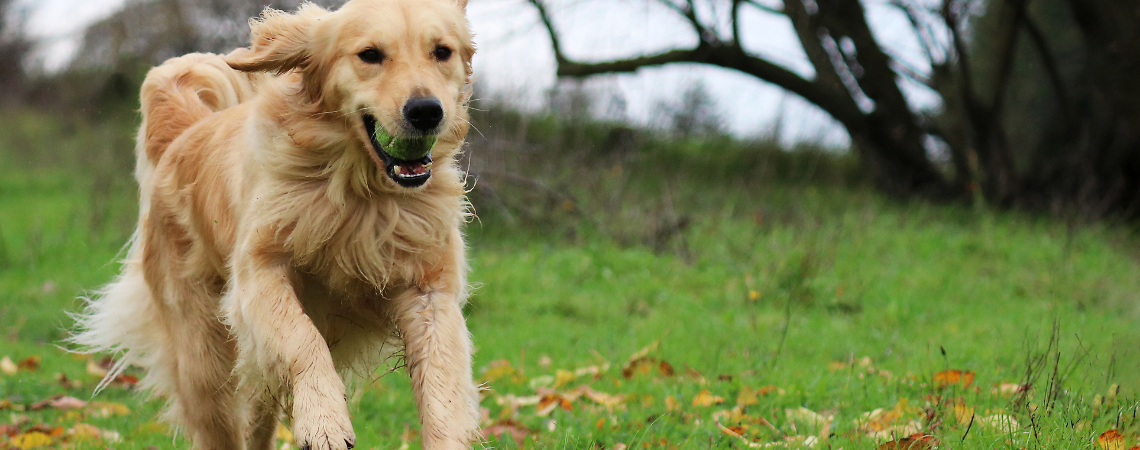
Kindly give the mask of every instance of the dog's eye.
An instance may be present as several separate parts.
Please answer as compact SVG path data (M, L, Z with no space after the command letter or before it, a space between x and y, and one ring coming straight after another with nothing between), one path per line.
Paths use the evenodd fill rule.
M433 52L433 54L437 60L442 61L447 61L451 56L453 51L449 48L441 45L442 46L437 46Z
M357 55L361 60L367 63L374 64L381 63L384 58L384 54L380 50L373 48L364 50Z

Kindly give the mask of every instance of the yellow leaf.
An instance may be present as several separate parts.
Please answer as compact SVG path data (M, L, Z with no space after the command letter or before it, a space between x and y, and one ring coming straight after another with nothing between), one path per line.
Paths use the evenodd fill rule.
M680 405L676 398L672 396L666 396L665 401L666 407L668 412L676 411L680 409Z
M701 406L706 407L715 404L719 404L725 401L724 397L715 396L707 389L703 389L692 401L692 406Z
M90 402L89 406L93 408L103 417L108 417L116 415L126 415L131 413L130 409L126 406L120 403L102 402Z
M754 301L759 299L760 298L760 294L758 291L754 290L750 290L748 294L749 299Z
M746 406L758 404L758 394L756 390L749 386L744 386L739 393L737 399L737 406Z
M1117 430L1113 429L1105 432L1097 438L1097 444L1100 449L1107 450L1123 450L1126 448L1125 439Z
M965 425L969 423L974 416L974 412L973 408L966 405L962 402L958 402L954 404L954 414L956 419L960 424Z
M959 384L964 387L969 387L975 379L975 373L971 371L952 370L940 371L934 375L934 381L936 388L944 388L950 385Z
M9 375L15 375L18 371L18 367L8 356L4 356L0 361L0 372Z
M565 385L577 378L576 373L566 370L560 369L556 371L554 385L555 390Z
M294 444L294 438L293 433L289 430L290 429L279 422L276 432L276 440L287 443L291 445Z
M489 368L480 379L481 382L494 382L507 377L511 382L518 383L526 381L526 377L517 369L511 366L509 360L500 360L492 361Z
M10 443L13 446L18 449L32 449L47 446L52 444L52 438L47 434L37 431L34 431L17 435L11 438Z

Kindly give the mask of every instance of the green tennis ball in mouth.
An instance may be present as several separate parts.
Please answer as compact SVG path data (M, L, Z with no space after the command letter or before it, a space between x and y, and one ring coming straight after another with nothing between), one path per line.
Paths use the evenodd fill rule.
M408 138L397 138L388 133L381 125L377 124L375 128L374 135L375 140L380 144L384 152L393 157L400 160L411 161L419 160L428 155L432 151L437 140L437 135L429 135L420 137Z

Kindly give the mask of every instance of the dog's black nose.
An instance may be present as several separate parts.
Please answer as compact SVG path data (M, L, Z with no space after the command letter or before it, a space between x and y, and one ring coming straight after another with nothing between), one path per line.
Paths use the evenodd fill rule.
M415 129L421 132L429 132L436 129L442 120L444 115L443 107L439 100L433 97L416 97L409 100L405 105L403 109L403 114L407 122Z

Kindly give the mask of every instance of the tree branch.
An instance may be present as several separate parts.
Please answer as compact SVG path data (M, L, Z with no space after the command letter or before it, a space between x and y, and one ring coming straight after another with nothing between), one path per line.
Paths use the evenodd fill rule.
M561 66L566 59L562 52L558 36L554 28L551 20L541 0L528 0L536 9L544 26L547 31L551 41L557 64Z
M837 73L829 53L822 44L819 34L821 30L817 23L807 11L801 0L784 0L784 12L791 21L803 48L816 73L816 80L829 88L846 91L847 88Z
M1060 74L1057 61L1042 31L1036 24L1028 14L1022 16L1022 24L1025 28L1038 51L1040 57L1044 66L1048 77L1053 87L1059 103L1063 111L1068 111L1071 105L1067 91L1063 79Z
M619 60L595 63L585 63L563 60L558 65L557 76L582 77L606 73L627 73L636 71L640 68L682 63L708 64L736 70L756 77L789 91L822 108L845 125L858 126L863 119L862 115L857 106L845 95L845 91L836 91L818 82L810 81L787 69L764 59L744 53L740 48L733 46L717 46L706 44L700 44L696 48L673 50L658 54Z

